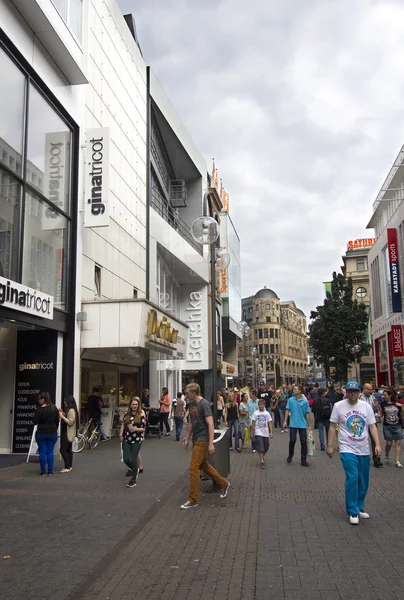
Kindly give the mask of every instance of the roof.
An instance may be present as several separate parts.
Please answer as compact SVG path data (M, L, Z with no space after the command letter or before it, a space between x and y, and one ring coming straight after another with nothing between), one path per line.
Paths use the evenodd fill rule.
M272 290L264 286L265 287L261 289L255 294L254 298L275 298L279 299L279 298L276 293Z

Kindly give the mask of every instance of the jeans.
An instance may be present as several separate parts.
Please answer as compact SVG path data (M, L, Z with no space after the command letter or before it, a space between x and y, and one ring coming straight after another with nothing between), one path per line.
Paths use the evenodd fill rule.
M235 443L235 450L239 450L239 421L236 419L231 419L226 423L228 423L229 433L229 442L230 448L232 447L233 431L234 429Z
M64 461L65 469L71 469L72 467L73 457L72 446L72 442L69 442L66 435L66 437L61 437L60 446L60 454L61 454Z
M182 432L184 418L180 416L174 416L175 425L176 431L176 438L179 439Z
M320 446L322 450L324 448L326 444L324 442L326 441L328 445L328 433L330 425L330 421L328 420L326 421L318 421L318 426L319 434ZM326 440L324 440L324 430L326 434Z
M209 464L207 456L208 448L208 442L194 442L190 464L190 491L188 499L189 502L197 503L198 499L200 483L200 469L207 475L221 488L225 488L227 485L227 480L220 476L218 472Z
M140 443L131 443L124 441L123 444L123 458L124 462L128 467L128 468L132 470L132 477L136 482L138 472L137 461L138 455L140 451L141 445Z
M256 450L255 436L252 435L252 428L250 425L250 430L249 430L251 442L252 448L252 450Z
M39 453L40 461L41 473L46 473L46 466L48 469L48 473L53 473L54 459L54 448L58 438L57 434L49 435L51 434L40 434L36 433L36 440L39 447Z
M170 433L169 418L169 413L167 412L160 412L160 430L162 434L163 432L163 424L165 425L166 429L166 433Z
M297 434L299 431L299 435L301 446L301 460L303 461L307 459L307 428L296 428L290 427L289 453L289 457L293 457L294 453L294 449L297 438Z
M285 410L278 407L279 416L280 420L280 427L282 431L284 428Z
M370 460L370 455L357 455L344 452L340 456L346 476L345 487L345 491L346 511L348 515L357 515L364 510L365 497L369 486Z
M96 416L98 417L92 417L94 420L94 427L98 427L100 432L101 436L100 436L102 440L107 438L102 421L102 417L100 416Z

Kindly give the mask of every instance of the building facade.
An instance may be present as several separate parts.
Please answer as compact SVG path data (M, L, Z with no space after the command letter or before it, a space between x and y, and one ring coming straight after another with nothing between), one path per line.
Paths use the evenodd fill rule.
M303 312L297 308L293 301L282 302L274 291L265 286L253 296L242 300L242 320L248 323L251 329L249 334L239 342L239 371L242 375L242 381L254 385L272 385L277 387L282 384L297 383L305 381L307 374L307 329L306 318Z
M371 323L376 372L376 379L377 385L404 385L403 310L403 293L404 227L404 146L397 157L373 205L373 214L367 229L373 229L376 241L369 252L368 258L370 267L371 301Z

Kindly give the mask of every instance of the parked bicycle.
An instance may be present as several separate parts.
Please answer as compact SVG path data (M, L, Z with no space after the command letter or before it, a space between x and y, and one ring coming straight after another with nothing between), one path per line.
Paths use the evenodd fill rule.
M73 442L72 451L76 453L80 452L87 446L91 450L96 448L100 441L101 437L101 432L99 426L95 424L95 419L91 418L84 427L82 431L78 433Z

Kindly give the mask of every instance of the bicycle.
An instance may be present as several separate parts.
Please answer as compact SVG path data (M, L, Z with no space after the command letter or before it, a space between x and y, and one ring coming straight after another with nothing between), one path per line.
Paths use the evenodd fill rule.
M95 419L91 418L88 422L83 429L81 433L78 433L73 442L72 447L72 451L75 453L80 453L87 444L90 450L95 449L99 443L101 438L101 432L98 424L95 426Z

